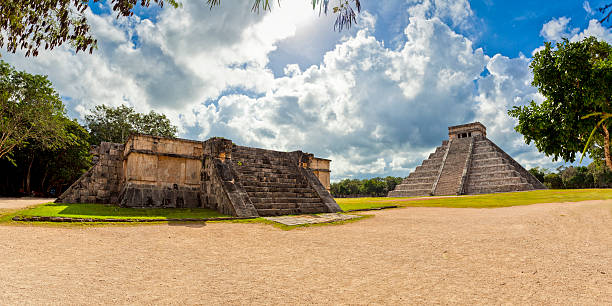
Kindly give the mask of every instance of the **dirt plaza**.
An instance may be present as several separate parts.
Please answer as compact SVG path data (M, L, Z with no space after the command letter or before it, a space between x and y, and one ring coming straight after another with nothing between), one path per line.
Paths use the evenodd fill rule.
M612 304L612 200L573 203L541 204L490 209L448 208L402 208L363 213L375 216L348 224L308 227L285 231L265 224L227 223L142 225L138 226L0 226L0 252L2 256L0 274L0 299L6 304L185 304L297 304L416 304L421 303Z

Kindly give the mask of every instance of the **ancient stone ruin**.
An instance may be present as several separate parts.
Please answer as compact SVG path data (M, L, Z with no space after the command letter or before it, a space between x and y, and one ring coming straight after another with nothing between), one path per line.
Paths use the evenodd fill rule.
M486 137L486 127L478 122L449 127L449 140L444 140L438 148L400 184L396 186L395 190L389 192L388 196L393 197L476 194L544 189L545 186L511 157Z
M337 212L341 210L329 193L330 181L329 161L301 151L283 152L238 146L228 139L212 138L203 142L183 139L173 139L143 135L132 135L125 144L103 143L93 149L95 165L65 191L56 201L62 203L94 203L115 204L125 207L187 208L210 208L225 214L242 217L250 217L295 214Z

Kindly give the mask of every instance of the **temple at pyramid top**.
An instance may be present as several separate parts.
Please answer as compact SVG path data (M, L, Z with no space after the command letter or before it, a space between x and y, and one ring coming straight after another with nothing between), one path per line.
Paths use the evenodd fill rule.
M393 190L387 196L394 197L475 194L532 190L546 188L542 183L499 147L486 137L486 127L479 122L448 127L450 139L442 141L441 145L419 166Z
M471 123L460 125L448 127L449 133L449 139L458 138L463 138L477 136L481 135L486 137L486 127L479 122Z

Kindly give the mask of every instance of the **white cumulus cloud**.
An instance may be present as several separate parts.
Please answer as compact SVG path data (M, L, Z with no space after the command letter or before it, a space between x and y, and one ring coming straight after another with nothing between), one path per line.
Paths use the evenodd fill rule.
M163 9L153 20L134 17L117 19L113 16L87 14L100 46L93 54L74 54L67 46L31 58L3 53L3 58L20 69L48 75L72 111L83 114L94 105L132 104L139 112L153 110L167 114L180 128L182 137L199 137L224 136L239 144L282 150L303 150L332 160L332 179L381 175L405 176L447 138L447 126L479 120L487 126L489 137L526 166L545 165L551 161L523 142L522 136L512 130L516 122L507 115L508 108L543 99L531 85L530 59L523 56L512 58L501 55L488 56L468 38L457 32L470 27L474 14L468 1L417 0L411 1L391 1L381 4L382 18L373 11L362 11L357 27L342 35L330 34L332 16L321 20L306 1L283 1L283 7L273 9L272 13L253 14L243 3L228 2L212 12L199 2L184 2L184 9ZM543 26L541 34L545 39L557 41L563 36L575 41L591 34L610 42L612 32L593 20L585 30L569 29L569 18L561 17L552 20ZM398 18L391 22L402 26L401 36L391 49L376 37L376 26L396 5L406 12L406 19ZM308 63L317 63L309 67L291 62L273 73L270 66L291 60L291 56L309 56ZM270 59L278 55L283 59L275 63ZM318 37L317 31L327 31Z

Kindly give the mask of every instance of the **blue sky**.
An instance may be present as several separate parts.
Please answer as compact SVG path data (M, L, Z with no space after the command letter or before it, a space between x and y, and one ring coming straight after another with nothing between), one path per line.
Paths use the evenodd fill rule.
M303 150L332 160L332 180L354 177L360 178L384 175L406 176L446 138L448 126L476 121L487 125L488 136L527 168L537 166L552 168L561 165L540 153L512 129L516 122L507 115L507 109L543 99L531 85L530 57L545 41L578 40L590 34L612 43L612 32L595 21L601 15L595 10L603 2L537 1L448 0L364 1L357 25L348 31L333 32L334 16L319 16L305 0L284 0L270 12L256 14L242 1L224 1L222 7L209 10L203 1L183 1L183 8L139 9L133 17L116 19L110 12L106 3L95 3L86 14L100 46L93 54L76 54L67 46L43 52L37 58L24 58L22 54L3 54L3 58L20 69L47 75L65 101L70 115L80 119L97 104L115 105L128 104L143 112L153 110L166 114L179 128L181 137L195 139L222 136L240 144L279 150Z

